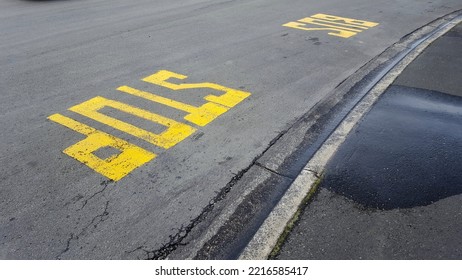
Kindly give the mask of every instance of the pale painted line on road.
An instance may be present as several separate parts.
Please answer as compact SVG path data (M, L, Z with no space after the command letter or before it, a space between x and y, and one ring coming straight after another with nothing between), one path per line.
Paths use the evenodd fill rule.
M267 259L287 226L297 212L304 199L316 184L319 176L325 168L328 162L338 149L359 121L370 109L380 96L408 65L432 43L462 21L462 17L458 16L452 20L440 26L426 36L412 44L410 48L397 58L378 79L374 79L371 89L332 133L303 169L267 218L249 243L240 255L239 259L244 260L254 260Z

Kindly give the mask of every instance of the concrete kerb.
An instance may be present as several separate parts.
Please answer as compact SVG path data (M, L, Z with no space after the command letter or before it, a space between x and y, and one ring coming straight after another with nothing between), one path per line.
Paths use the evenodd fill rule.
M249 243L240 255L239 259L244 260L252 260L267 259L270 254L288 225L293 219L307 195L317 183L319 176L325 168L328 162L345 140L348 135L359 121L370 109L380 96L408 65L427 47L434 41L450 30L456 25L462 21L462 14L459 12L450 15L440 20L429 25L435 27L431 32L416 41L399 55L395 59L386 70L378 75L377 79L374 79L367 94L363 98L332 133L309 161L267 218Z

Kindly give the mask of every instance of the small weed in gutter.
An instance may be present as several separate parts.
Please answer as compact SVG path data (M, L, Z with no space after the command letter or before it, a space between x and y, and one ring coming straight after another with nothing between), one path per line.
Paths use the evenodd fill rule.
M296 223L299 219L302 212L308 203L314 195L318 189L323 177L324 176L320 175L317 180L313 184L313 185L308 193L302 201L300 205L297 210L287 224L283 232L278 239L276 244L271 252L268 257L269 261L275 259L279 253L288 236L294 228Z

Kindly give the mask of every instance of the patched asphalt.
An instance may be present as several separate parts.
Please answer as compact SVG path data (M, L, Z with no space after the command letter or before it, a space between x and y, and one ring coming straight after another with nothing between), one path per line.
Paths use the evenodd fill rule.
M291 232L278 255L277 259L460 259L462 255L462 238L461 234L462 202L462 87L462 25L461 23L432 44L404 70L352 132L328 165L319 189L312 201L306 205L297 224Z

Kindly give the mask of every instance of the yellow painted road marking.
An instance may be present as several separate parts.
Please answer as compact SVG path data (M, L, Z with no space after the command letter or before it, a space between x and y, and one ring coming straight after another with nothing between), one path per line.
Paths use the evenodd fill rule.
M353 31L358 31L367 30L368 28L369 27L355 25L336 22L334 27L339 27L339 26L343 27L347 30L349 29ZM313 24L320 23L328 24L331 26L332 23L333 25L333 22L326 20L313 18L314 16L310 17L309 17L298 20L298 22L309 23L315 23Z
M366 29L372 27L374 27L378 25L378 23L355 19L336 16L324 14L317 14L310 17L313 17L311 18L322 19L331 22L335 22L335 24L342 25L342 23L353 27L362 27Z
M151 112L117 101L98 96L69 108L69 110L77 113L114 128L137 137L162 148L169 149L194 133L196 129L191 126ZM155 158L156 155L126 141L59 114L54 114L47 118L87 136L85 139L67 148L63 152L73 158L85 164L97 172L115 181L119 180L138 167ZM207 88L225 92L222 96L208 95L204 98L208 102L199 107L194 106L151 93L135 89L128 86L121 86L117 90L174 108L189 113L183 118L197 125L204 126L239 103L250 95L250 93L211 83L181 84L176 84L166 81L171 78L186 79L187 76L164 70L162 70L142 80L174 90ZM110 107L135 116L148 120L167 127L162 133L158 134L148 131L104 114L98 111L106 107ZM103 147L112 147L122 152L105 159L101 159L93 153Z
M357 28L351 28L351 26L345 27L342 26L341 29L338 28L341 28L337 25L330 24L326 24L326 21L323 21L316 19L308 17L309 18L306 18L298 20L298 22L306 23L315 25L328 27L332 29L336 29L350 31L355 32L362 32L362 30Z
M357 34L356 32L348 31L336 28L310 28L304 27L307 25L306 24L298 22L290 22L283 25L283 26L288 27L309 31L323 31L321 30L329 31L333 31L335 32L330 32L327 34L340 37L347 38L351 37Z
M48 117L48 119L60 124L87 136L85 139L65 149L63 152L69 156L81 162L97 172L115 181L119 180L137 168L155 158L156 155L126 141L103 132L59 114L55 114ZM106 159L101 159L92 153L103 147L112 147L122 152Z
M235 106L250 95L250 93L222 86L217 84L205 82L203 83L190 83L176 84L166 81L171 78L174 78L182 80L188 77L184 75L165 70L160 70L158 72L143 79L142 80L150 83L168 88L174 90L191 89L204 88L208 88L216 90L225 92L222 96L208 95L204 99L211 102L225 106L231 108Z
M199 107L197 107L177 101L167 98L156 95L152 93L139 90L126 86L120 86L117 90L133 95L155 102L189 113L189 114L184 117L184 119L190 121L190 122L200 126L204 126L212 121L222 114L229 110L229 108L222 105L217 104L213 103L207 103Z
M306 18L301 19L296 22L290 22L282 25L288 27L309 31L318 31L322 30L329 31L328 34L334 36L345 38L351 37L362 31L378 25L378 23L374 22L367 21L324 14L316 14ZM307 24L311 25L322 26L324 27L307 27Z
M175 145L194 133L196 129L190 126L145 110L134 107L130 105L98 96L87 101L72 107L69 110L80 114L122 131L142 139L157 146L167 149ZM103 114L97 111L105 107L111 107L119 110L159 124L160 124L168 128L160 134L156 134L137 127L128 123L116 119Z

